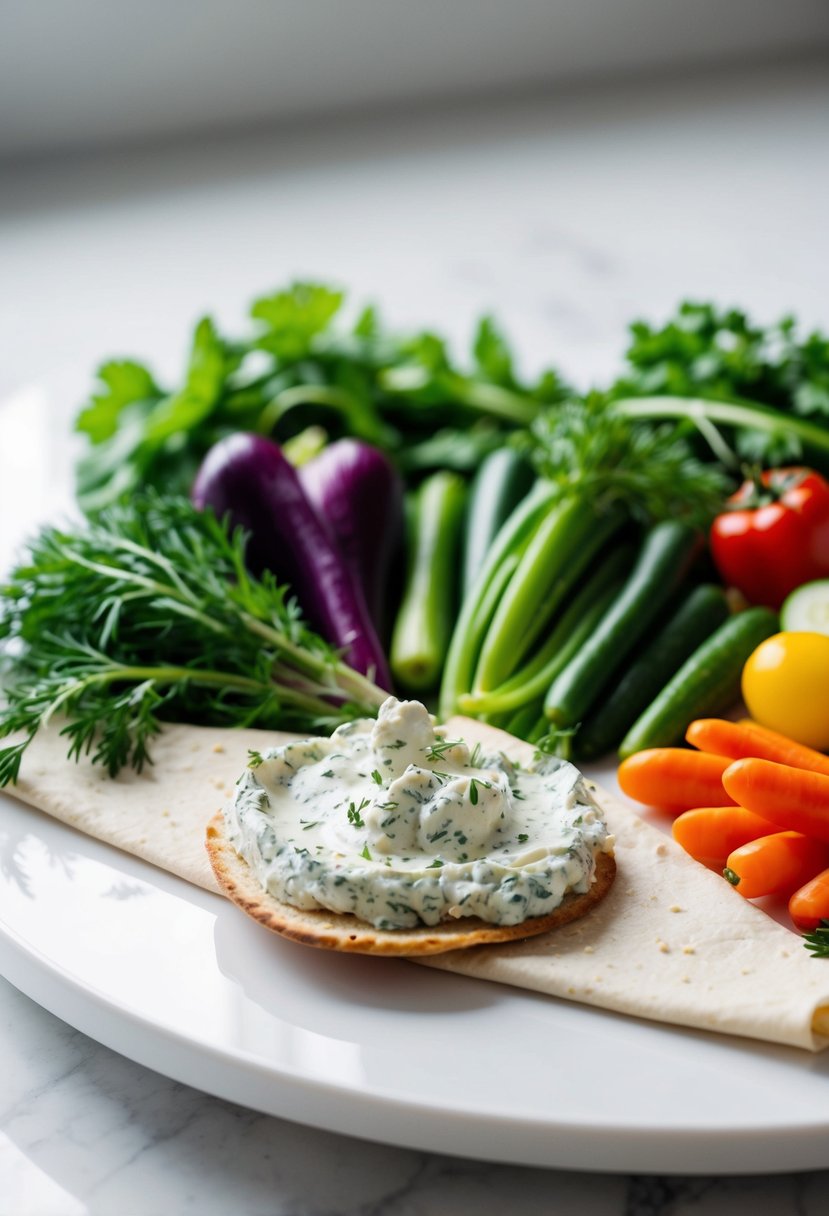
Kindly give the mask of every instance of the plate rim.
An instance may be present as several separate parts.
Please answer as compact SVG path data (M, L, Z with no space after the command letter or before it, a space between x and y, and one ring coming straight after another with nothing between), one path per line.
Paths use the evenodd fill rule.
M0 914L0 973L25 995L74 1028L138 1064L212 1096L294 1122L399 1147L517 1165L608 1173L703 1174L771 1173L824 1168L829 1110L826 1119L739 1127L730 1122L660 1126L647 1121L602 1121L600 1111L592 1119L492 1113L365 1089L340 1079L324 1080L280 1064L269 1065L242 1047L212 1043L196 1034L189 1035L97 988L92 982L26 940ZM102 848L110 864L127 874L124 859L170 880L182 899L198 889L199 900L224 908L222 897L199 889L137 858L127 857L113 846L95 839L95 852ZM36 811L33 822L40 818L82 848L91 839L72 827ZM538 994L500 985L515 999L538 999ZM452 980L466 984L485 981L455 975ZM650 1024L601 1010L609 1018ZM14 804L27 813L33 809L13 798ZM716 1040L727 1045L730 1036L715 1035ZM203 1070L206 1059L211 1063L210 1076ZM693 1032L670 1026L679 1035ZM750 1049L752 1040L738 1040Z

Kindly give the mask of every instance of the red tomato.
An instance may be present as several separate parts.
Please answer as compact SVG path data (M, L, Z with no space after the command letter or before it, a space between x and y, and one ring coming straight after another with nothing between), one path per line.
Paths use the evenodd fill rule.
M710 543L714 560L725 583L738 589L750 603L778 609L791 591L804 583L829 576L829 482L812 470L801 468L785 468L763 472L758 482L748 481L730 498L728 509L716 518L711 528Z

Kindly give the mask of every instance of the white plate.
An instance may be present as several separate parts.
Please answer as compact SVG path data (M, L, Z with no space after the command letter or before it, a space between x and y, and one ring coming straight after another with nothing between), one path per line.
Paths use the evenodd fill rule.
M664 1027L396 961L329 955L276 939L225 901L59 824L4 795L0 800L0 969L16 986L70 1024L146 1066L221 1097L316 1126L396 1144L516 1163L631 1172L740 1173L822 1167L827 1157L829 1057Z
M749 1173L825 1167L829 1120L829 1052L822 1056L653 1024L396 961L322 954L275 938L224 901L26 808L7 795L0 795L0 971L24 992L70 1024L148 1067L198 1088L260 1110L333 1130L407 1146L516 1163L626 1172ZM29 395L0 413L0 452L10 453L8 426L32 435L39 417L44 443L18 449L6 472L19 478L13 528L52 511L66 463L47 464L49 404Z

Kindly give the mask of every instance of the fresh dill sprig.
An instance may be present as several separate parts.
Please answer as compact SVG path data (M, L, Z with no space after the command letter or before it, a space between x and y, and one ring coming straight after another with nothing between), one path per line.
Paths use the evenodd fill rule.
M98 513L78 528L44 528L30 544L27 556L0 589L0 645L6 644L4 703L0 707L0 738L22 735L0 751L0 786L16 781L25 749L39 728L58 716L73 760L86 753L113 776L127 764L140 771L150 759L149 744L164 720L314 731L375 710L386 694L342 662L338 652L306 626L295 603L269 573L255 579L244 566L244 534L232 533L209 512L199 512L186 500L148 493Z
M810 951L815 958L829 958L829 919L824 918L816 929L803 935L803 942L806 949Z
M655 426L631 419L614 409L601 394L592 394L583 399L574 399L553 409L544 409L532 425L529 439L532 456L541 474L559 488L563 497L576 493L591 500L600 512L614 502L623 502L634 514L646 520L678 517L707 528L732 486L719 466L699 461L674 423Z
M428 745L426 749L426 760L432 762L438 761L444 758L446 753L459 745L460 741L458 740L437 739L435 743Z

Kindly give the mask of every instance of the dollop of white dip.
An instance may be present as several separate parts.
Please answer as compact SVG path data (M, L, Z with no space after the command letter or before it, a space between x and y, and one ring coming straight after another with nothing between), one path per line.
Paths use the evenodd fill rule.
M497 925L511 925L552 912L569 892L587 892L593 879L597 853L613 849L602 814L573 764L546 757L523 769L501 754L487 755L445 735L421 703L387 698L375 720L361 719L339 727L330 738L314 738L275 748L253 757L224 816L230 841L272 896L295 907L349 913L381 930L435 925L445 919L473 916Z

